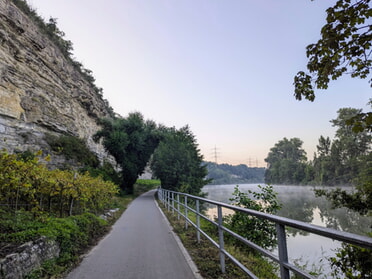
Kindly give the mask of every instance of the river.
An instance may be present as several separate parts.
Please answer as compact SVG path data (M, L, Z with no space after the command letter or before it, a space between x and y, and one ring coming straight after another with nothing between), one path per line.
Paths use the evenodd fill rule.
M313 190L314 186L274 186L274 191L278 193L278 200L283 205L277 215L321 226L363 235L371 230L372 222L372 217L361 216L355 212L344 208L332 209L331 203L322 197L316 197ZM288 232L288 236L287 241L289 258L301 265L306 265L308 270L315 270L322 269L322 275L327 274L331 271L327 258L335 255L335 250L341 246L340 242L309 233L301 232L294 230ZM236 185L208 185L203 187L202 191L208 194L206 198L226 203L230 203L230 199ZM247 190L258 191L258 184L243 184L238 186L242 192L247 192ZM214 211L212 207L207 214L213 217ZM348 190L352 190L352 187L342 187ZM324 188L331 189L329 186Z

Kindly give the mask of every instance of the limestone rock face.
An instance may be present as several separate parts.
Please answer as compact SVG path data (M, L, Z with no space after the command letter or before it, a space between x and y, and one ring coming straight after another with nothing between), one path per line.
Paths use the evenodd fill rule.
M107 157L102 145L94 143L92 139L93 134L98 130L97 119L108 116L108 110L104 100L76 69L70 60L66 59L58 48L39 28L35 23L9 0L0 0L0 149L4 148L11 152L15 150L24 151L28 149L33 150L44 149L48 147L44 139L44 133L61 134L67 134L83 138L87 143L90 149L97 154L100 159Z
M0 260L0 279L22 279L33 270L40 267L44 261L58 257L60 253L60 249L58 245L55 241L51 240L47 240L45 237L41 237L40 239L33 241L28 242L18 247L19 251L8 255L4 258Z

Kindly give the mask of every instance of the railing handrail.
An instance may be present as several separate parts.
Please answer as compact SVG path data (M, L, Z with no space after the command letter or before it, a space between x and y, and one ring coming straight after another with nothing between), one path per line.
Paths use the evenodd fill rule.
M199 227L190 220L187 215L187 210L190 210L202 218L206 218L212 223L217 226L220 230L231 234L231 231L222 225L211 220L187 205L187 198L215 205L219 208L227 208L232 210L241 212L260 218L266 219L276 223L277 226L279 250L285 250L281 260L280 253L284 251L279 251L279 258L270 255L270 251L265 251L264 253L279 263L284 272L281 278L289 278L289 270L291 270L305 278L314 278L314 277L292 265L288 262L286 238L285 233L285 228L286 226L298 229L336 240L344 242L366 248L372 249L372 238L347 232L340 231L330 228L323 227L296 220L240 207L233 205L200 197L185 193L168 190L159 188L160 198L163 202L167 202L168 208L177 211L179 215L183 216L186 220L186 227L188 221L195 227L206 236L206 233L202 231ZM245 239L245 243L262 253L265 249L254 244ZM185 206L186 211L185 215L180 212L179 205ZM219 251L231 258L232 256L223 249ZM185 204L180 203L179 198L181 196L185 197ZM245 270L253 279L252 274L249 270ZM174 202L178 202L177 209L174 205ZM242 236L235 234L235 236L244 239ZM163 193L168 193L165 199ZM174 199L174 195L177 195L177 200ZM218 217L220 217L222 213L218 213ZM237 266L242 263L236 262ZM224 266L220 268L224 271ZM173 204L169 204L171 200ZM212 239L207 236L210 241ZM258 246L257 250L254 246ZM223 238L222 240L222 247L223 245Z
M244 208L229 204L200 197L191 195L186 193L179 192L167 190L168 191L202 201L215 205L219 205L226 208L238 211L247 213L254 216L264 218L277 223L306 231L337 240L360 246L366 248L372 249L372 239L371 237L345 232L330 228L323 227L292 219L262 212L250 209Z

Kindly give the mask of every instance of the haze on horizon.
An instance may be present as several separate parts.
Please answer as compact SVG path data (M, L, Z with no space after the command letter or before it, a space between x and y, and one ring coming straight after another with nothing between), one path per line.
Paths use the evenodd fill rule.
M125 117L129 112L140 111L146 118L168 126L180 127L189 125L197 140L206 161L215 161L216 155L218 163L245 164L252 166L266 166L264 161L271 147L283 138L299 137L303 142L309 160L313 158L320 135L334 137L334 130L329 121L336 118L338 109L344 107L362 108L366 111L371 90L367 81L345 77L330 83L329 89L316 92L315 102L296 101L294 97L293 78L298 71L306 69L306 46L317 41L326 16L325 10L336 1L285 0L245 1L150 0L127 1L115 0L106 1L92 0L27 0L29 4L46 20L50 17L57 18L58 26L66 34L65 38L72 42L76 59L82 62L85 68L92 70L96 80L96 85L103 88L104 96L117 113Z

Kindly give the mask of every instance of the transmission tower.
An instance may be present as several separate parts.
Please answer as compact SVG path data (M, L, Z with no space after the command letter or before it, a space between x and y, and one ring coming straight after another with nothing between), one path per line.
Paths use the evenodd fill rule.
M218 164L218 157L219 151L218 153L218 148L216 146L211 150L213 150L213 154L215 163Z

